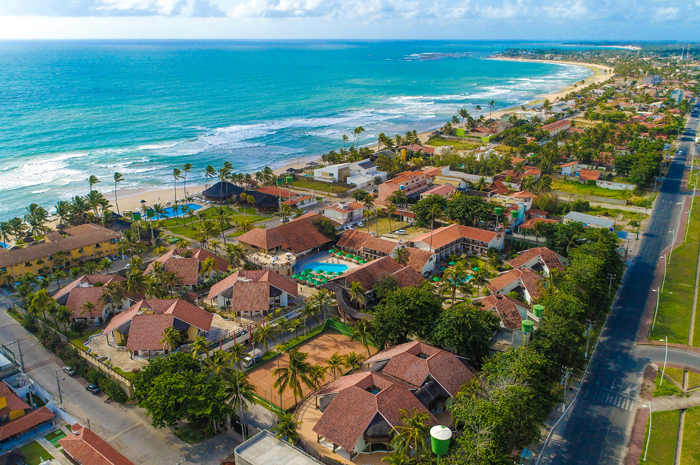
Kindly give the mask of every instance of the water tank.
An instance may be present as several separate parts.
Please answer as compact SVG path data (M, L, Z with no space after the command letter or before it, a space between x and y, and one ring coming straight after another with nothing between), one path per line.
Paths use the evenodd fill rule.
M155 211L152 209L147 209L146 214L146 215L148 218L152 218L155 217Z
M494 214L497 216L501 215L503 210L502 207L495 207L494 210Z
M533 311L533 314L537 317L542 317L544 310L545 309L543 305L539 304L537 304L532 307Z
M450 429L442 425L438 425L431 428L430 432L431 438L432 452L439 456L442 456L446 454L448 450L452 433Z
M514 211L511 211L511 218L518 218L519 214L520 213L516 210L512 210Z
M282 178L277 178L276 181L276 185L280 186L283 185L284 181Z
M534 322L530 320L523 320L522 323L522 331L526 333L531 333L534 329Z
M286 178L286 182L290 184L293 182L294 178L293 176L287 176Z
M132 219L135 221L140 221L141 219L141 213L137 212L133 212L132 215Z

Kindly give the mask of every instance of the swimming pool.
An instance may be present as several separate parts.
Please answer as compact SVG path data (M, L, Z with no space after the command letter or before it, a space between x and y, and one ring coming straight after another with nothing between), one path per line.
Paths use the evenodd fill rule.
M189 207L191 210L195 211L202 208L200 205L194 204L182 204L184 205L179 205L178 214L179 215L177 216L182 215L182 208L185 206ZM168 217L174 216L174 212L173 207L168 207L164 209L164 214Z
M8 247L6 243L2 242L0 242L0 249L7 249Z
M304 270L308 269L314 271L323 271L340 272L344 272L348 270L348 266L343 264L335 264L324 262L311 262L303 266Z

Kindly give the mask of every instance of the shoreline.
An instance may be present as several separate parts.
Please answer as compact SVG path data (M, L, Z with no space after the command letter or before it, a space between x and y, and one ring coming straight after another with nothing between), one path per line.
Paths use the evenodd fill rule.
M174 200L174 193L172 187L148 187L125 190L118 194L120 211L129 210L137 210L141 204L141 200L146 200L146 204L150 206L156 203L164 204ZM576 62L495 57L493 58L482 58L488 60L542 63L569 66L580 66L589 69L593 74L585 78L582 87L595 83L603 82L611 77L612 68L602 65ZM307 162L321 162L321 155L309 155L291 159L281 166L273 169L274 173L279 176L291 168L297 169L305 167ZM540 95L535 99L523 105L529 106L547 99L553 101L557 98L562 98L574 89L575 83L564 87L555 92ZM491 112L493 118L521 107L519 105ZM189 194L198 193L205 189L204 185L195 185L187 188ZM419 133L418 138L424 143L432 130ZM114 205L114 190L102 194ZM365 146L376 149L377 144ZM182 183L178 187L178 192L182 192ZM219 182L212 179L212 184ZM116 210L116 206L113 205L112 210ZM179 193L177 198L181 198ZM433 130L440 127L436 126Z

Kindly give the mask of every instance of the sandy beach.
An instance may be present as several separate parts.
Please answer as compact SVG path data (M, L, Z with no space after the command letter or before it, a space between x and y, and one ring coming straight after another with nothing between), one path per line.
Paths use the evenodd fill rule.
M120 211L139 209L141 205L141 200L145 200L148 206L158 203L164 205L168 202L174 202L174 192L172 186L160 188L155 187L139 189L119 190L118 195ZM612 68L602 65L586 63L558 61L502 58L487 58L493 60L549 63L549 64L583 66L589 69L594 73L585 79L584 84L577 87L583 87L595 83L603 82L612 76ZM290 168L298 169L304 168L309 161L320 162L321 155L311 155L291 160L284 165L273 170L276 175L280 175ZM537 99L525 104L526 106L533 105L547 99L553 102L558 98L562 98L574 89L574 85L569 85L553 93L540 95ZM205 190L205 185L188 186L186 191L191 195ZM498 117L519 108L519 106L491 112L492 117ZM114 190L103 193L113 206L113 210L117 210L114 206ZM185 198L183 187L180 183L177 190L179 199ZM419 139L423 142L427 141L430 132L419 133ZM367 146L376 149L376 145Z

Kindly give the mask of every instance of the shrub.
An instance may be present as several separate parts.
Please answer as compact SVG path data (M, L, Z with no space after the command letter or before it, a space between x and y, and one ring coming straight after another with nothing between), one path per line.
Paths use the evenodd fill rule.
M108 396L112 399L117 402L122 403L128 400L128 396L124 392L121 387L119 383L111 379L107 378L102 378L99 382L99 386L102 391Z
M77 332L81 334L86 330L88 329L88 323L82 320L78 320L70 324L71 331Z

